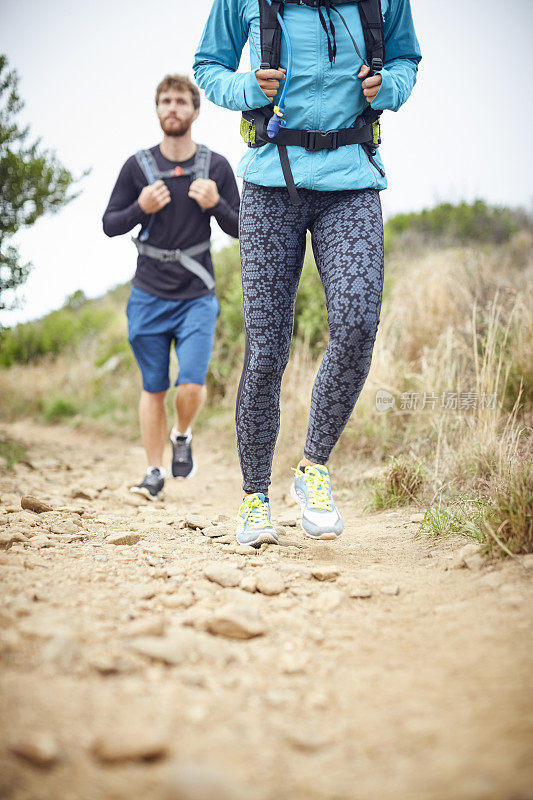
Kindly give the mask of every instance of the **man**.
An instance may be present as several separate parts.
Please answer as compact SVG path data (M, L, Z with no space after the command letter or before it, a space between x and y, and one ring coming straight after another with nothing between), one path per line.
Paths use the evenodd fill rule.
M368 374L379 321L383 284L383 225L379 192L388 186L379 153L379 114L386 109L397 111L412 92L421 55L407 0L262 0L214 0L195 58L194 71L197 82L212 102L244 113L240 131L251 149L241 160L237 174L244 178L239 235L241 254L246 332L246 354L236 405L237 440L243 479L244 499L238 513L237 540L244 544L278 543L278 535L272 525L268 497L272 459L279 426L279 399L281 380L290 352L295 299L303 262L307 229L311 232L314 255L325 290L330 339L313 388L307 440L293 480L292 493L301 508L304 533L314 539L335 539L343 531L343 522L334 503L326 463L349 418ZM237 72L243 45L250 40L251 71Z
M109 236L121 235L141 224L140 236L134 240L138 250L137 266L127 307L129 341L141 370L143 387L140 400L140 425L148 466L145 478L131 490L154 500L161 499L166 475L163 458L167 434L165 398L169 385L169 366L170 348L173 340L179 365L174 404L175 420L170 436L172 453L171 475L178 478L190 478L196 470L192 452L192 424L205 398L205 383L220 306L215 295L213 268L209 247L211 215L223 230L233 237L238 237L239 194L232 168L224 157L192 141L191 126L199 116L200 98L198 88L185 76L167 75L156 89L156 111L163 133L162 143L128 158L122 168L103 217L104 232Z

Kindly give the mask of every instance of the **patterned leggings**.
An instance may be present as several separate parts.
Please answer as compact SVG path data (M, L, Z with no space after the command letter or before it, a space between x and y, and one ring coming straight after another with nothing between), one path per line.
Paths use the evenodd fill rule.
M313 462L325 464L349 419L369 372L380 315L384 272L383 223L379 191L375 189L328 191L297 189L304 203L300 206L291 205L286 188L260 186L244 181L239 226L246 339L244 364L237 396L236 413L237 442L245 492L268 492L274 449L279 430L279 400L282 377L288 361L293 330L295 300L304 259L307 229L311 231L314 256L325 291L330 338L312 390L310 417L304 455Z

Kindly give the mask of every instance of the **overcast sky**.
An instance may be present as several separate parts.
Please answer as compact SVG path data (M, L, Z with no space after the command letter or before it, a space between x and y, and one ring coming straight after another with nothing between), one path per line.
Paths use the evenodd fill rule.
M23 257L36 266L20 295L26 299L21 309L2 316L5 325L37 317L62 305L65 298L80 287L88 296L97 296L118 283L130 279L134 271L136 251L128 236L107 239L101 229L101 216L120 167L130 154L161 139L153 104L154 87L167 72L192 73L193 58L212 0L126 0L94 0L84 3L64 0L0 0L0 47L20 76L20 92L27 105L20 116L76 175L91 167L91 175L81 183L82 195L57 215L42 219L32 229L21 232L16 239ZM472 200L479 197L490 202L533 207L531 131L533 127L532 74L529 48L533 27L533 0L411 0L415 27L423 55L414 92L397 114L385 112L382 119L382 155L390 187L381 194L385 218L400 211L418 210L442 201ZM201 115L193 130L193 138L224 154L235 169L245 147L238 134L240 115L203 102ZM217 247L228 240L219 229L213 236ZM249 69L249 55L246 47L240 69Z

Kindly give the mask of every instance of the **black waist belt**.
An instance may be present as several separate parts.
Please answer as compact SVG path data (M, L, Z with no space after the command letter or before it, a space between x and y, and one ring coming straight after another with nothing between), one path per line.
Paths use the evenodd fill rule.
M347 128L332 130L324 132L317 130L285 129L281 128L275 138L266 140L270 143L287 146L300 146L311 152L326 150L334 150L346 145L369 143L372 141L373 133L372 124L368 123L358 129Z

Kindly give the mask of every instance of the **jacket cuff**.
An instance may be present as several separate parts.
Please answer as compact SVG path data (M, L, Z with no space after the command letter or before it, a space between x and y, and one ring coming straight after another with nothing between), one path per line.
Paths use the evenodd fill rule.
M389 110L394 110L397 105L397 88L390 72L385 68L381 70L382 82L377 94L370 104L373 109L378 111Z
M255 75L255 71L251 71L246 74L244 84L244 101L248 109L253 109L260 108L272 101L267 96L260 87Z

